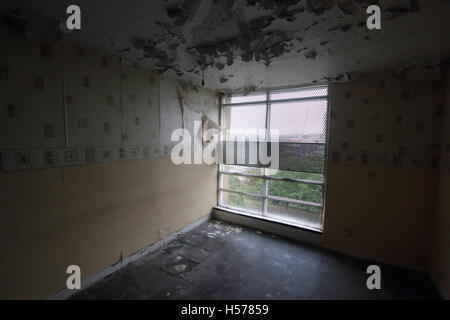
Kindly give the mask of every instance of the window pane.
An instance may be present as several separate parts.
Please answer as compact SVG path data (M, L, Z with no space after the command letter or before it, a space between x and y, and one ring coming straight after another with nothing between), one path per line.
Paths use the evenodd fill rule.
M225 105L222 109L222 126L223 130L221 136L222 140L264 140L266 123L273 130L277 130L279 134L279 167L284 170L275 170L268 168L249 167L250 164L220 165L221 172L227 172L220 175L220 183L219 204L242 212L253 213L282 222L291 223L320 230L322 226L323 207L311 204L323 204L324 173L326 144L326 134L328 99L328 86L322 86L268 91L270 105L266 104L267 92L247 95L236 95L225 97L222 101ZM294 182L288 179L307 181L311 183ZM297 100L301 101L282 102L282 100ZM281 198L274 201L266 197ZM246 159L249 147L246 142ZM294 201L303 201L307 204L299 204ZM236 143L234 147L243 145ZM258 177L249 177L245 174ZM226 147L232 146L226 143Z
M262 101L266 101L266 93L264 92L265 93L260 93L244 95L238 95L228 96L224 98L223 103L227 104L231 103L235 104L238 103L257 102Z
M260 198L253 197L240 194L233 193L231 192L221 191L221 204L228 207L239 210L248 212L259 215L262 215L263 200Z
M317 229L321 229L322 225L322 209L320 208L292 203L275 200L268 200L267 212L266 217L273 218L282 221L295 224L313 228Z
M244 166L228 165L222 165L221 167L221 171L236 173L248 174L257 175L261 175L261 177L264 173L264 169L263 168L249 167Z
M228 189L234 191L244 192L253 194L262 195L264 188L264 180L260 178L246 177L223 174L221 175L222 183L222 188Z
M271 195L286 198L305 201L318 203L322 203L322 186L318 185L312 185L294 182L278 181L269 180L269 189L268 194Z
M266 105L254 105L256 106L236 107L223 107L223 127L230 130L225 137L226 140L234 139L235 140L247 140L252 137L256 137L258 130L265 130L265 119Z
M291 89L283 90L271 91L270 98L272 100L290 99L301 98L309 98L321 96L328 96L328 87L324 87L308 87L297 89Z
M325 99L320 100L285 103L273 103L271 107L271 129L279 130L280 142L314 143L326 143L326 128L327 106L327 100Z
M323 174L314 173L310 173L293 171L278 170L272 169L266 169L266 175L268 175L272 177L287 178L302 180L320 181L323 182Z
M290 171L307 172L322 174L324 172L325 164L325 144L303 143L280 143L279 154L279 167Z

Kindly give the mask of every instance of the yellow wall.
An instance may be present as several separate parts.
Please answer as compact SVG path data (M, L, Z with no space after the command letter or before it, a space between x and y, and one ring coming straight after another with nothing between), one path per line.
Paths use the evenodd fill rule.
M0 298L44 298L65 287L66 276L65 272L68 265L75 264L80 266L84 278L116 263L120 260L209 214L216 201L217 166L192 165L174 166L169 158L154 159L69 167L30 171L4 173L0 175L0 201L2 208L0 227L1 246L0 253Z
M450 175L450 88L450 68L447 68L446 99L446 107L445 122L443 138L443 155L442 159L444 164L442 172L439 178L439 187L437 197L437 205L434 235L433 253L431 263L431 273L435 283L440 290L442 295L450 300Z
M446 299L450 299L450 173L441 173L439 181L439 186L436 215L434 235L433 257L431 265L431 271L434 282L438 287L441 293Z
M364 76L352 83L331 85L331 110L328 158L324 237L325 246L351 254L420 270L428 270L433 233L441 140L444 121L444 113L441 107L444 101L444 83L409 82L390 71ZM345 229L352 229L353 237L344 237Z
M0 253L2 255L0 267L1 298L43 298L61 288L64 282L65 265L65 236L64 223L65 219L64 210L64 196L62 172L59 168L46 170L30 171L15 173L1 173L0 178L0 201L2 209L0 228L2 237Z
M435 197L437 178L437 173L423 170L400 169L364 166L350 166L329 164L328 168L326 209L325 213L324 244L334 249L358 256L418 269L427 270L435 208ZM344 236L344 229L351 229L353 233L352 237Z

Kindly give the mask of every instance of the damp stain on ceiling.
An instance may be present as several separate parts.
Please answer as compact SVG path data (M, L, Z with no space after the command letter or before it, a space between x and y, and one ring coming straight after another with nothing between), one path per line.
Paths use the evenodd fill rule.
M0 13L3 21L14 19L25 22L38 38L59 37L51 34L52 25L56 35L58 24L65 19L65 8L71 4L78 4L82 11L82 30L63 35L64 41L71 41L105 50L140 66L151 68L163 74L173 75L186 82L224 92L251 91L260 88L287 86L298 84L351 81L361 73L385 70L396 70L398 74L405 74L414 80L434 81L440 78L439 65L447 61L450 54L450 43L447 38L450 31L450 0L294 0L133 0L127 1L115 0L77 1L55 0L40 1L22 0L4 0L0 5ZM374 3L381 7L381 30L368 30L366 26L367 15L366 7Z

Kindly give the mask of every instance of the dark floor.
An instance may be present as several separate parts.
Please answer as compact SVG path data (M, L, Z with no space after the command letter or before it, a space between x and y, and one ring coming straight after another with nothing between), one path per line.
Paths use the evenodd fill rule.
M380 264L382 275L382 290L368 290L366 286L367 275L366 268L371 262L339 254L311 245L292 241L269 234L215 220L211 220L168 244L156 251L143 257L111 275L95 285L75 295L70 299L311 299L436 299L440 298L428 279L427 275Z

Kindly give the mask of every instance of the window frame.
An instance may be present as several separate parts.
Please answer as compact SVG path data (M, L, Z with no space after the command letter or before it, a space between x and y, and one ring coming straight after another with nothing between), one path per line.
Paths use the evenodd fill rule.
M263 175L235 172L231 172L223 170L224 163L219 165L218 174L218 207L222 209L227 209L231 211L236 211L240 214L251 216L262 219L276 222L318 232L323 234L324 225L326 190L326 180L330 116L330 85L314 85L310 86L301 86L282 88L274 88L252 93L258 95L265 93L266 100L262 100L232 103L232 102L224 103L224 96L221 97L219 102L220 108L220 122L223 123L223 107L241 107L266 104L265 123L266 133L270 132L271 107L272 103L285 103L326 100L327 104L325 124L325 139L324 168L322 176L323 180L312 180L288 178L277 177L265 174L268 169L263 168ZM267 217L268 200L272 200L314 207L321 209L321 220L318 228L271 217ZM280 181L322 186L322 202L320 203L269 195L269 181ZM222 175L238 176L263 179L264 186L263 194L261 195L240 191L236 191L226 188L222 188ZM222 199L223 192L238 194L262 200L261 216L235 207L224 205ZM283 99L271 99L271 93L280 93L304 89L309 90L314 88L319 89L326 88L326 95L321 95L310 97L303 97ZM220 136L220 141L223 141L223 133L221 129ZM251 166L242 166L249 168Z

